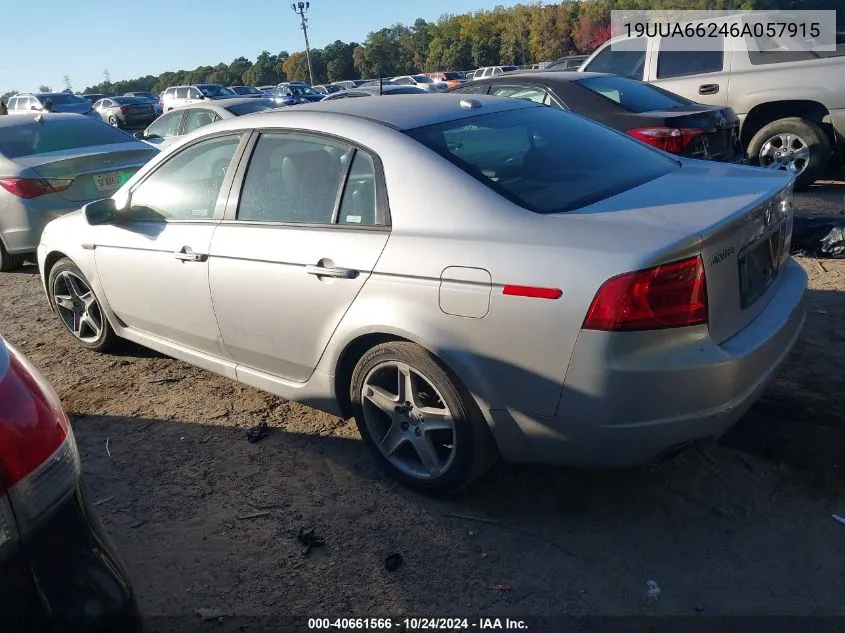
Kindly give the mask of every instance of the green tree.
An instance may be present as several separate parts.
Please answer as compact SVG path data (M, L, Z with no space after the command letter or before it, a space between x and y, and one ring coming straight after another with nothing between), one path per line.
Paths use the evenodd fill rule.
M39 86L38 91L41 92L47 93L52 92L52 88L47 85L43 84Z
M309 81L309 73L306 56L304 52L298 52L289 56L283 64L283 69L289 81Z
M354 63L354 52L358 47L358 43L345 43L338 40L327 46L322 50L322 58L325 64L326 77L327 81L331 82L348 79L356 79L360 77L360 73L356 69Z

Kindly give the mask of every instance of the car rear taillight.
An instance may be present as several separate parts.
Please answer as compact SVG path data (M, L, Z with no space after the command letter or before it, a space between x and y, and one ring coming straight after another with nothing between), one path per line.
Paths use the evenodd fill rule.
M705 130L694 128L650 127L627 130L628 134L638 139L662 150L672 153L681 153L694 138L704 133Z
M130 109L131 108L124 106L120 106L119 109L121 113L125 113L129 111Z
M609 279L601 286L590 307L583 325L584 329L608 331L626 331L649 330L707 324L708 309L704 266L700 256L687 259L621 275Z
M7 494L21 530L26 531L50 516L75 491L80 473L79 457L73 434L58 397L46 381L34 367L8 344L9 365L0 382L0 494Z
M60 192L67 189L72 183L73 179L54 179L32 178L0 178L0 186L15 196L20 198L29 199L52 193Z

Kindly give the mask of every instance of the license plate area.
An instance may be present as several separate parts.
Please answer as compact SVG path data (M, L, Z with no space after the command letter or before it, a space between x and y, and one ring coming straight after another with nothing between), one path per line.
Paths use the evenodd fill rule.
M96 187L99 192L103 192L116 190L121 184L121 172L114 172L110 173L98 174L94 176L94 180Z
M785 221L775 231L765 238L747 248L738 258L741 308L746 309L752 305L765 294L771 284L777 276L783 257L783 253L786 243L787 225Z

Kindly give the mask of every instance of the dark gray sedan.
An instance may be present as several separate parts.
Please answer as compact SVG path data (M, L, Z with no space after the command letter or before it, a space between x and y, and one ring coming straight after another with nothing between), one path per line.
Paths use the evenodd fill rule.
M108 124L121 129L143 129L155 120L158 114L153 104L146 99L139 97L127 97L123 96L102 99L96 102L93 107L94 111L98 113L101 119Z

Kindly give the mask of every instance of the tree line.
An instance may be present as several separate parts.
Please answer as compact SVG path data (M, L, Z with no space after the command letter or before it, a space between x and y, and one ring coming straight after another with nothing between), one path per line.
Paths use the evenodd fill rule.
M336 41L323 48L309 51L315 84L347 79L374 78L441 70L466 70L495 65L528 65L569 55L590 53L610 37L610 11L617 10L671 9L761 10L784 9L838 9L837 22L845 22L845 13L840 7L842 0L566 0L553 4L521 4L460 15L445 15L435 21L417 19L412 26L397 24L370 33L363 43ZM120 94L131 91L161 92L169 86L197 83L271 85L286 81L310 81L305 51L271 53L265 50L254 61L240 56L232 62L117 81L107 80L85 88L84 93Z

